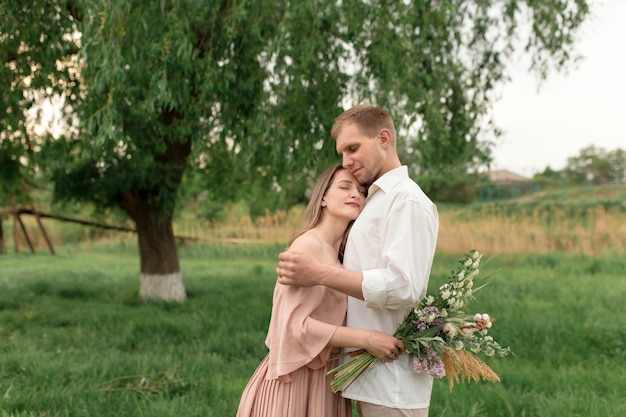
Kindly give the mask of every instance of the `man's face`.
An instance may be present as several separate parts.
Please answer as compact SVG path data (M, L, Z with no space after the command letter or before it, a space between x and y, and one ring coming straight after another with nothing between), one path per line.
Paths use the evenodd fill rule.
M342 165L354 175L362 185L368 186L378 178L382 169L384 161L384 152L380 145L379 137L370 137L364 134L356 124L350 124L343 127L336 139L336 150L342 157Z

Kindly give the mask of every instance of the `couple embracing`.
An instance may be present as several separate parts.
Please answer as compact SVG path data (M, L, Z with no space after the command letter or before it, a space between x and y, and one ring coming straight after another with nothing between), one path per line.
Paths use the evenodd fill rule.
M337 117L331 131L338 152L342 157L342 164L330 167L319 177L306 210L304 227L291 237L288 250L279 255L278 278L273 297L272 315L266 340L269 351L249 381L241 397L237 417L347 417L352 415L350 400L354 400L360 417L427 416L433 382L430 375L414 372L401 340L391 336L409 309L425 296L435 251L439 225L437 208L414 181L409 178L407 166L401 165L396 148L396 132L392 118L385 110L371 105L357 105ZM367 350L379 359L339 394L332 393L330 385L333 376L326 373L336 366L342 348Z

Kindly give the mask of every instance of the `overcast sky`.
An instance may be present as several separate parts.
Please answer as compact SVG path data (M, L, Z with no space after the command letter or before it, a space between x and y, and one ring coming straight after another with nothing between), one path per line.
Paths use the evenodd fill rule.
M506 169L529 177L548 166L557 170L565 167L568 157L578 156L580 149L593 145L610 151L619 148L626 150L626 0L592 0L591 15L582 27L577 50L583 55L583 60L567 74L551 72L547 80L539 86L534 75L527 72L521 64L511 72L511 81L502 88L500 100L495 104L494 112L495 122L504 132L495 148L493 169Z

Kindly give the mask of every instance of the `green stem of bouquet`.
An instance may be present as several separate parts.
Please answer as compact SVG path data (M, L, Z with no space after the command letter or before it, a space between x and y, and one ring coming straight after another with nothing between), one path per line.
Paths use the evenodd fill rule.
M344 389L366 369L378 359L370 353L366 351L356 356L352 359L328 371L327 374L336 373L331 383L331 390L335 393ZM423 344L432 341L444 343L440 337L420 337L410 336L405 342L408 351L419 356L420 356L418 343ZM397 331L395 337L399 336Z
M326 373L329 374L337 372L331 383L331 388L333 393L336 393L349 385L358 376L374 362L378 359L368 352L363 352L351 360L336 367Z

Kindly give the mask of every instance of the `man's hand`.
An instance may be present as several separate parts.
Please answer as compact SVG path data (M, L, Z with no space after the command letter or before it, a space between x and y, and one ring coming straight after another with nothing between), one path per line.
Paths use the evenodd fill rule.
M355 271L348 271L339 266L335 266L322 263L312 256L302 252L286 251L279 254L279 263L276 269L278 283L289 285L305 287L309 287L317 285L324 285L335 290L359 299L363 300L362 285L362 273Z
M287 251L279 254L279 262L276 271L280 284L307 287L318 285L322 285L321 278L324 265L311 256L304 253L298 252Z

